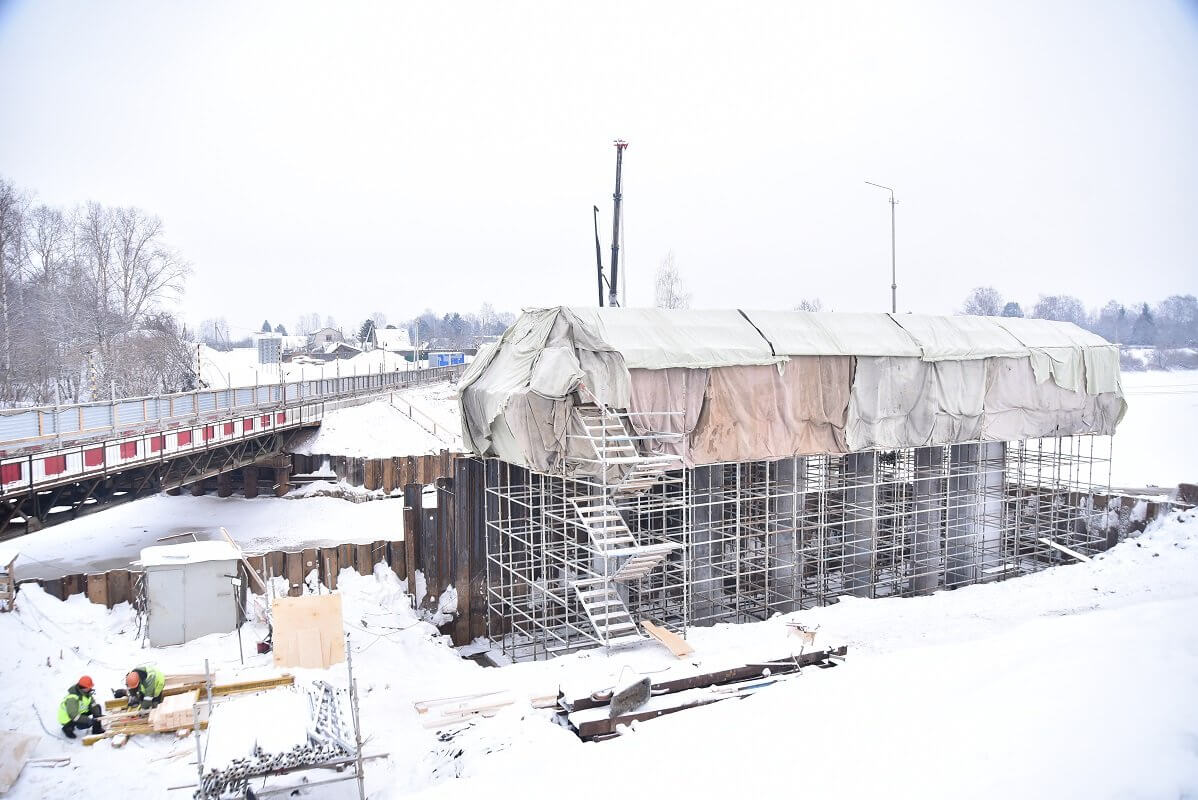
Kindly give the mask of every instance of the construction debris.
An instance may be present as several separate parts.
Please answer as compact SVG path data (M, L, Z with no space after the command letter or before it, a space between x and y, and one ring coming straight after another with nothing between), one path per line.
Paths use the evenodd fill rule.
M270 753L256 746L250 757L237 759L222 769L211 769L204 773L193 794L194 800L215 800L226 797L246 797L250 781L315 767L333 767L340 770L350 766L356 766L340 779L356 778L360 767L356 733L345 721L343 699L346 693L323 681L317 681L308 691L309 725L306 742L281 753Z
M804 653L773 661L750 664L739 667L651 684L646 701L632 709L615 709L619 686L613 691L597 691L571 699L561 698L560 703L565 721L583 740L602 740L618 734L618 727L727 699L745 697L800 672L803 667L813 666L821 668L832 667L847 654L847 646Z

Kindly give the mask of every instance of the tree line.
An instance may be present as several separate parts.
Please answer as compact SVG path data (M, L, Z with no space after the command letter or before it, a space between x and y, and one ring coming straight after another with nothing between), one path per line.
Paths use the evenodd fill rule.
M184 324L163 305L181 294L191 267L165 240L161 219L136 207L110 207L93 201L67 209L37 202L34 196L0 177L0 404L9 405L68 403L111 396L135 396L194 388L193 358Z
M515 315L507 312L497 312L490 303L483 303L476 312L453 311L438 313L428 309L414 317L389 321L388 315L380 311L373 312L359 323L348 327L341 326L335 317L314 312L301 314L290 329L281 323L271 325L270 320L264 320L259 332L287 335L289 330L297 336L307 336L325 328L337 330L348 340L366 341L374 329L406 329L413 346L419 344L422 349L472 349L485 339L501 335L515 320ZM199 325L199 340L212 347L223 350L253 346L253 337L249 335L233 336L224 317L204 319Z
M1028 317L1070 322L1104 337L1109 341L1129 346L1171 349L1198 347L1198 299L1193 295L1173 295L1155 303L1111 300L1101 307L1088 309L1079 298L1069 295L1042 295L1026 312L1018 301L1005 299L994 287L976 287L967 296L960 313L990 316Z

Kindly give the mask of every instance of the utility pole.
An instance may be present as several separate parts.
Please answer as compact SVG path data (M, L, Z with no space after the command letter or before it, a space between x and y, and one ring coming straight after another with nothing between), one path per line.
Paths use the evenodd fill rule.
M598 303L599 307L604 307L604 293L603 288L604 280L603 269L601 259L601 247L600 243L598 222L599 210L598 206L593 206L594 238L595 242L598 288Z
M617 150L615 190L613 196L613 225L611 267L609 290L609 306L615 307L619 306L618 289L618 266L621 201L622 201L621 184L622 162L623 151L628 147L628 143L620 138L612 142Z
M864 181L869 185L887 190L890 194L889 200L891 207L892 261L892 281L891 286L892 304L891 313L897 313L897 292L895 258L895 206L897 202L894 195L894 190L890 187L880 185L869 181Z

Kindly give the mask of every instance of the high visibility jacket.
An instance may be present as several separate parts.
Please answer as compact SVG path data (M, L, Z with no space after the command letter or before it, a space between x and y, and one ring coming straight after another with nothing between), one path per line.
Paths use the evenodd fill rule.
M134 668L140 673L144 672L146 676L139 684L136 691L141 694L142 697L155 698L162 694L165 683L165 677L163 673L155 667L149 665L145 665Z
M79 716L90 713L93 703L97 702L92 695L87 694L77 684L69 688L67 694L60 704L58 715L58 725L65 725L76 720Z

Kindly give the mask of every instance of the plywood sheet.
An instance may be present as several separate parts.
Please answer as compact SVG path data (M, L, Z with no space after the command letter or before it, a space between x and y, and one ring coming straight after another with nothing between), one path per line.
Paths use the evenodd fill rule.
M676 657L680 658L694 652L693 648L681 637L673 632L650 621L644 620L641 624L646 633L652 636L667 647Z
M336 594L277 598L272 604L272 616L274 645L274 665L282 667L327 668L332 664L339 663L345 659L341 596Z

